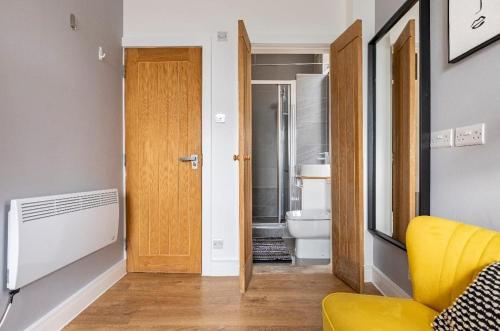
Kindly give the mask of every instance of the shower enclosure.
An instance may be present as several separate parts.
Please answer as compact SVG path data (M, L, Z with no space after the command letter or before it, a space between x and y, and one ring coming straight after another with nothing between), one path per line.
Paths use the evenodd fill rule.
M252 165L253 177L253 221L254 225L280 226L284 223L286 211L297 208L298 194L298 189L295 184L296 174L295 118L295 81L252 81L253 121L253 161Z
M253 178L253 222L254 228L269 229L280 229L285 223L286 211L301 209L301 193L302 181L299 176L300 165L323 164L329 164L328 75L320 74L295 74L295 80L272 81L266 80L256 80L252 82L253 140L253 160L252 164ZM264 235L277 236L283 236L278 232L268 233Z

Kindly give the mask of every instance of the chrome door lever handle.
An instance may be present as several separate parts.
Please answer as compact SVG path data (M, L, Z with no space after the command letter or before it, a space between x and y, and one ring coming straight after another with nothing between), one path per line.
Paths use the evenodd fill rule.
M183 156L179 158L179 161L184 162L191 162L192 168L193 169L197 169L198 167L198 165L199 159L197 154L192 154L194 155L187 156Z
M189 156L184 156L179 158L179 161L186 162L191 162L196 160L197 158L197 156L196 155L193 155Z

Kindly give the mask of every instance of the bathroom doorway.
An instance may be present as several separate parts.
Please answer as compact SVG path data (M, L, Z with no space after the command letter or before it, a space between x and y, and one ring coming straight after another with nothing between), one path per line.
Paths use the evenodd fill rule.
M288 272L310 270L331 272L330 260L331 254L330 180L329 129L329 54L252 54L252 188L253 198L252 213L253 259L255 273L265 273L285 270Z
M251 44L243 22L239 22L238 80L239 112L239 154L232 157L239 163L240 229L240 289L242 293L246 291L254 273L281 272L294 270L300 272L325 272L332 273L358 292L362 292L364 287L364 219L363 140L362 22L358 19L348 28L326 49L317 45L289 46L295 50L286 55L283 44L270 45L260 44ZM289 166L289 181L296 180L295 185L288 188L289 195L296 186L300 190L300 210L290 210L285 213L286 229L279 209L275 218L266 224L253 223L254 203L261 200L253 198L253 133L252 80L296 80L296 150L296 162L294 170ZM318 151L313 144L306 144L302 151L305 156L316 158L314 162L300 164L299 122L299 75L328 75L330 64L335 69L330 78L324 80L329 86L326 90L327 110L326 133L326 149ZM273 255L273 260L256 262L269 268L254 268L256 238L277 240L260 245L261 255ZM309 252L329 254L328 259L321 256L320 260L332 259L330 265L314 263L315 256L309 256ZM303 125L305 142L323 131ZM284 55L294 56L303 55L313 56L310 60L284 62ZM291 68L311 67L322 71L310 73L283 70ZM297 266L297 258L313 261L311 265ZM275 231L283 235L274 237L275 233L268 234L264 231ZM298 171L300 166L300 176L290 176L293 171ZM280 187L276 186L274 196L279 197ZM268 251L280 249L281 258L274 258L280 254ZM284 75L278 78L270 77L270 73ZM273 55L280 58L271 63ZM312 49L322 51L316 52L303 52ZM308 239L319 239L315 244ZM293 145L290 139L288 146Z

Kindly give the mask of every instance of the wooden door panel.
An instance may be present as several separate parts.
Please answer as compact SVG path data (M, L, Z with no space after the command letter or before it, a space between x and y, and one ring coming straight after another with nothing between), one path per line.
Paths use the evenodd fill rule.
M164 48L162 49L126 49L126 93L127 217L128 271L133 272L176 272L197 273L201 272L201 162L196 170L191 168L191 162L180 162L179 157L198 153L201 159L201 48Z
M239 31L238 54L239 98L239 155L237 159L239 162L239 203L240 213L239 217L240 237L240 290L243 294L247 289L252 276L253 264L252 229L252 133L251 76L251 44L243 21L239 21L238 27Z
M363 240L364 230L363 195L363 122L362 93L362 21L357 21L340 36L331 46L331 59L332 69L330 74L331 80L331 146L332 163L331 167L332 189L332 222L333 270L336 276L358 291L362 291L364 284L364 244Z
M393 110L393 164L392 168L393 180L392 194L393 214L393 237L402 243L406 243L406 230L411 219L416 216L416 191L417 175L416 171L417 135L416 96L416 60L415 37L415 20L410 20L393 46Z

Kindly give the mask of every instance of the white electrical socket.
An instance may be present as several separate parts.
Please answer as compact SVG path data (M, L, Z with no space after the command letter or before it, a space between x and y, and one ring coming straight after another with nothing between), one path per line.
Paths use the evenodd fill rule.
M214 239L213 242L213 249L223 249L223 243L224 243L222 239Z
M453 147L453 140L454 136L453 133L453 129L445 129L447 130L435 131L437 132L432 132L431 137L431 148L446 148Z
M480 123L482 124L478 124L457 128L456 127L455 134L455 146L459 147L464 146L482 145L485 144L485 123Z

